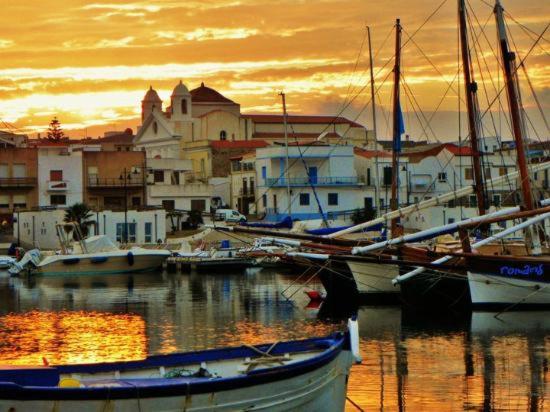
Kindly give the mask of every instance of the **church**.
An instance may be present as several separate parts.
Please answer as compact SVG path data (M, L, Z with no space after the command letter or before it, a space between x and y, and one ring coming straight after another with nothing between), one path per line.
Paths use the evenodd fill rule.
M211 145L211 142L228 142L223 146L238 148L255 148L254 142L264 141L269 144L284 141L284 118L282 114L242 114L240 105L203 83L197 88L190 90L180 81L173 90L170 99L170 105L164 110L162 101L157 92L151 87L146 93L141 103L141 112L142 124L134 139L134 145L138 148L146 148L149 157L192 159L200 162L200 155L197 159L193 154L199 148ZM287 129L290 142L306 142L316 140L321 134L326 142L341 144L350 144L366 148L374 144L372 136L364 126L343 117L311 115L287 115ZM200 165L195 171L200 171ZM208 174L206 170L201 171Z

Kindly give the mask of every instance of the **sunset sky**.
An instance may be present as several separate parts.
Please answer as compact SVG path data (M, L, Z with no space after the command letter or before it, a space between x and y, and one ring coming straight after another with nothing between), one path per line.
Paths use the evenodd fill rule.
M52 117L57 116L71 137L97 136L106 131L139 126L140 101L151 84L167 102L172 89L180 79L191 89L204 82L240 104L244 113L281 112L278 91L286 91L289 113L320 114L337 114L350 97L356 97L342 115L371 127L370 109L364 110L369 97L368 88L356 95L368 82L368 53L364 38L366 25L371 26L378 86L389 75L394 44L392 29L396 17L400 17L404 28L404 43L440 4L440 0L389 1L323 0L204 0L200 1L152 0L146 1L94 0L9 1L2 3L3 29L0 34L0 120L31 134L44 130ZM448 0L403 49L403 70L409 97L403 91L402 100L407 130L414 138L452 140L458 137L456 80L451 86L457 70L456 0ZM509 28L522 58L550 20L550 8L545 0L505 0L503 6L514 18L536 34L530 34L509 19ZM493 81L484 71L483 83L490 89L489 100L502 85L489 44L497 50L491 6L482 0L471 0L473 23L485 25L487 35L477 35L484 54L478 56L484 66L484 57L492 70ZM525 60L529 75L546 115L550 107L550 30ZM530 119L542 137L550 135L524 81L523 100ZM390 106L391 76L380 89L380 102L386 109ZM387 110L380 110L378 133L383 138L388 136ZM496 115L496 122L503 135L508 134L505 119ZM417 119L431 119L430 128ZM488 106L484 96L479 100L483 109ZM436 70L423 55L436 65Z

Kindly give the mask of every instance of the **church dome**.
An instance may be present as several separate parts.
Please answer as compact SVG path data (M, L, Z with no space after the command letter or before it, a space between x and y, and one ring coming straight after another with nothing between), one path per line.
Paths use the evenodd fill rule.
M209 103L229 103L234 104L236 103L227 98L217 91L204 85L204 82L202 82L199 88L194 89L190 92L192 97L192 102Z
M183 84L181 80L180 80L179 84L175 87L173 91L172 96L182 96L189 95L189 91L187 87Z
M161 102L161 100L156 91L150 85L150 88L145 95L143 101L146 102L153 102L158 103L156 102Z

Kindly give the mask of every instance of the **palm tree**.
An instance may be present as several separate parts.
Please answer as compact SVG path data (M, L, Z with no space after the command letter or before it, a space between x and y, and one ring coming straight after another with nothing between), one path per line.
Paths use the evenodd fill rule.
M93 216L92 210L84 203L75 203L66 210L65 214L64 221L68 223L71 222L76 222L79 226L83 236L87 236L89 226L93 225L97 222L91 219Z

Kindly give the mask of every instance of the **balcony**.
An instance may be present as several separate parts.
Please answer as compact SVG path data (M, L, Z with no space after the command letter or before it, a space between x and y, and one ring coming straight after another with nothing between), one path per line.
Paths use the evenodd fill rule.
M118 178L110 178L88 177L88 189L122 189L126 186L128 188L141 188L143 185L143 179L141 175L139 175L126 180Z
M253 197L255 196L255 192L253 188L240 188L238 194L239 192L239 196L244 197Z
M208 197L212 196L213 188L211 184L197 183L188 183L184 185L179 185L157 184L149 186L148 191L150 196L154 198L160 197L161 198L195 197Z
M0 178L0 188L5 189L16 189L31 188L35 187L37 183L37 179L33 177L23 177L17 178L11 177L13 178Z
M294 187L321 186L351 186L364 184L363 180L357 177L322 177L310 178L306 177L292 178L288 178L288 184L286 178L280 177L282 178L270 178L266 179L266 186L273 187L286 187L287 185Z
M58 181L48 181L47 184L47 190L53 192L66 192L68 189L68 181L60 180Z

